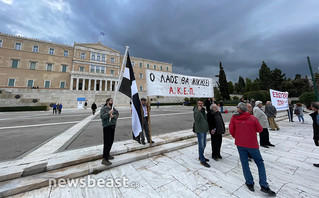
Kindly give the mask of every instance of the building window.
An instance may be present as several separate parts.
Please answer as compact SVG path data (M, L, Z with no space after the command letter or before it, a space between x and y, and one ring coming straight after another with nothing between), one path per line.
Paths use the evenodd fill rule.
M36 62L30 62L30 68L31 70L35 70L36 68Z
M163 66L160 66L160 70L163 70Z
M13 87L15 86L15 79L9 79L8 82L8 86Z
M154 69L156 70L156 65L154 65Z
M105 62L106 60L106 55L104 54L102 54L102 61Z
M97 57L97 61L100 61L100 54L98 52Z
M169 69L170 68L166 67L166 71L169 71Z
M131 62L133 67L134 65L135 67L135 62L134 61Z
M114 58L112 57L111 59L111 63L114 63Z
M80 65L79 70L80 72L84 72L84 67L81 67Z
M140 86L140 91L143 91L143 86Z
M85 53L82 52L81 55L81 59L85 59Z
M18 66L19 60L15 59L12 59L12 66L10 67L15 68L19 67Z
M96 66L96 73L100 73L100 66Z
M94 66L90 66L90 72L93 73L95 72L95 67Z
M110 74L113 75L114 75L114 70L110 70Z
M142 68L142 63L140 63L140 68Z
M15 49L17 50L21 50L21 48L22 44L20 43L15 43Z
M60 83L60 88L65 88L65 83L66 82L62 81Z
M53 65L52 63L47 63L47 71L52 71Z
M91 60L95 60L95 53L92 53L91 56Z
M141 72L139 75L140 80L141 79L143 79L143 74Z
M49 48L49 55L54 55L54 48Z
M67 65L62 65L62 72L67 72Z
M0 40L0 47L2 47L3 42L4 41Z
M69 56L69 52L66 50L64 50L64 57L68 57Z
M44 86L44 88L50 88L50 81L45 81Z
M105 67L101 67L101 73L103 73L104 75L105 71Z
M33 85L34 81L32 80L28 80L27 83L27 87L33 87Z
M147 69L149 69L149 64L147 64Z
M38 53L38 46L33 46L32 52L37 53Z

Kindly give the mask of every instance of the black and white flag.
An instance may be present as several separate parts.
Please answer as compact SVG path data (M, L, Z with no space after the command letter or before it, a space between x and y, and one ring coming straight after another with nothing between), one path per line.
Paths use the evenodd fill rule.
M141 123L142 123L141 110L141 104L139 98L138 91L134 74L130 59L129 54L127 56L126 67L125 67L123 76L119 90L122 93L126 95L131 98L132 104L132 128L134 136L137 137L142 130Z

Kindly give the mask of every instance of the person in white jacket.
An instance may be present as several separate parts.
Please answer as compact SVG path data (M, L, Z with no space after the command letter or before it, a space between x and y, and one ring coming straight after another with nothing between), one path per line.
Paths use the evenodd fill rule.
M272 144L271 144L269 140L269 133L268 129L269 127L269 123L267 117L267 116L263 110L261 109L263 105L261 101L257 101L255 102L255 106L253 109L253 114L258 120L260 124L263 128L263 130L264 131L260 132L260 146L267 148L269 148L269 146L276 146Z

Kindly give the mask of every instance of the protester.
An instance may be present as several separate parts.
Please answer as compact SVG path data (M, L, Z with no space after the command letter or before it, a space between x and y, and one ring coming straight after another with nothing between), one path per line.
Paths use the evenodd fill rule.
M62 110L62 104L63 103L59 104L57 108L58 108L58 114L61 114Z
M145 137L146 135L146 138L149 144L150 142L150 134L148 120L149 119L148 116L148 109L147 105L149 105L150 104L146 104L146 100L145 98L141 98L141 111L143 116L142 125L142 129L143 129L139 136L137 137L140 138L140 142L145 145ZM144 136L144 132L145 132L145 136ZM154 143L154 141L151 142Z
M277 124L274 118L276 117L277 113L277 111L275 107L274 107L270 101L267 101L266 103L265 112L268 118L268 119L270 126L271 129L269 130L280 130L279 126Z
M94 116L97 108L97 105L95 103L94 101L92 105L91 104L92 113Z
M293 114L294 106L291 102L290 100L289 103L289 109L287 110L288 114L289 122L294 122L293 119Z
M259 176L259 183L261 187L261 191L271 196L275 196L277 194L269 188L267 181L265 168L263 160L261 155L259 149L257 138L257 132L261 132L263 129L259 122L258 122L257 118L251 115L247 111L247 104L241 102L238 105L238 114L233 115L230 122L229 127L230 134L235 138L235 143L237 147L246 183L245 183L249 190L254 191L254 184L253 177L250 170L248 160L248 152L252 156L258 168Z
M53 107L53 114L57 114L57 106L54 102Z
M269 138L269 130L268 132L269 125L268 121L267 116L262 109L261 109L263 105L261 101L256 101L255 104L256 105L253 109L253 114L258 120L260 124L263 128L263 131L259 133L260 137L260 146L267 148L270 148L267 146L274 146L274 145L270 143Z
M223 113L223 107L224 105L221 99L219 105L221 109L221 113Z
M204 105L203 100L199 99L197 102L197 106L195 106L193 110L194 114L194 132L197 134L198 142L199 159L201 164L206 167L210 167L211 166L207 163L208 159L204 157L204 152L206 145L206 135L208 130L207 116L205 112L205 108L202 106Z
M115 158L109 154L112 147L114 140L114 136L117 119L118 119L119 115L118 111L113 107L113 109L112 110L113 103L113 99L109 97L106 101L106 103L102 108L100 112L100 118L102 119L103 133L103 138L104 142L103 149L103 157L102 164L108 166L112 164L109 160L111 160Z
M252 116L253 114L253 107L249 102L247 105L247 112L251 114Z
M211 111L211 109L210 108L213 103L213 99L212 98L208 98L205 102L205 105L207 113Z
M221 114L218 110L218 106L216 104L212 104L210 108L212 110L211 111L207 113L207 118L209 129L210 134L211 132L211 141L212 153L212 157L214 160L221 159L222 159L222 156L220 155L220 151L222 143L222 134L226 133L225 132L225 125Z
M319 146L319 102L312 102L311 107L314 112L310 114L311 117L313 121L313 134L314 132L313 139L316 146ZM319 167L319 163L315 164L312 164L316 167Z
M304 116L303 118L304 114L303 111L303 107L301 103L297 102L299 103L296 103L296 106L294 110L294 112L297 116L300 123L301 121L301 119L303 124L304 122Z

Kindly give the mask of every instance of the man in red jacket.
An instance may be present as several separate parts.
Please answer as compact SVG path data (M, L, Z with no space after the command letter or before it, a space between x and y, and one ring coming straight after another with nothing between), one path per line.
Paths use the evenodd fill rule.
M246 181L246 185L250 191L254 191L254 183L252 175L249 167L248 158L248 154L250 154L254 160L258 168L259 176L259 183L261 187L261 191L266 193L271 196L276 196L276 193L269 188L267 181L265 168L262 157L260 153L257 138L257 133L263 131L263 129L259 122L257 118L247 112L247 104L243 103L239 103L237 108L239 113L232 116L229 126L229 131L231 135L235 138L235 144L237 147L239 154L244 176Z

